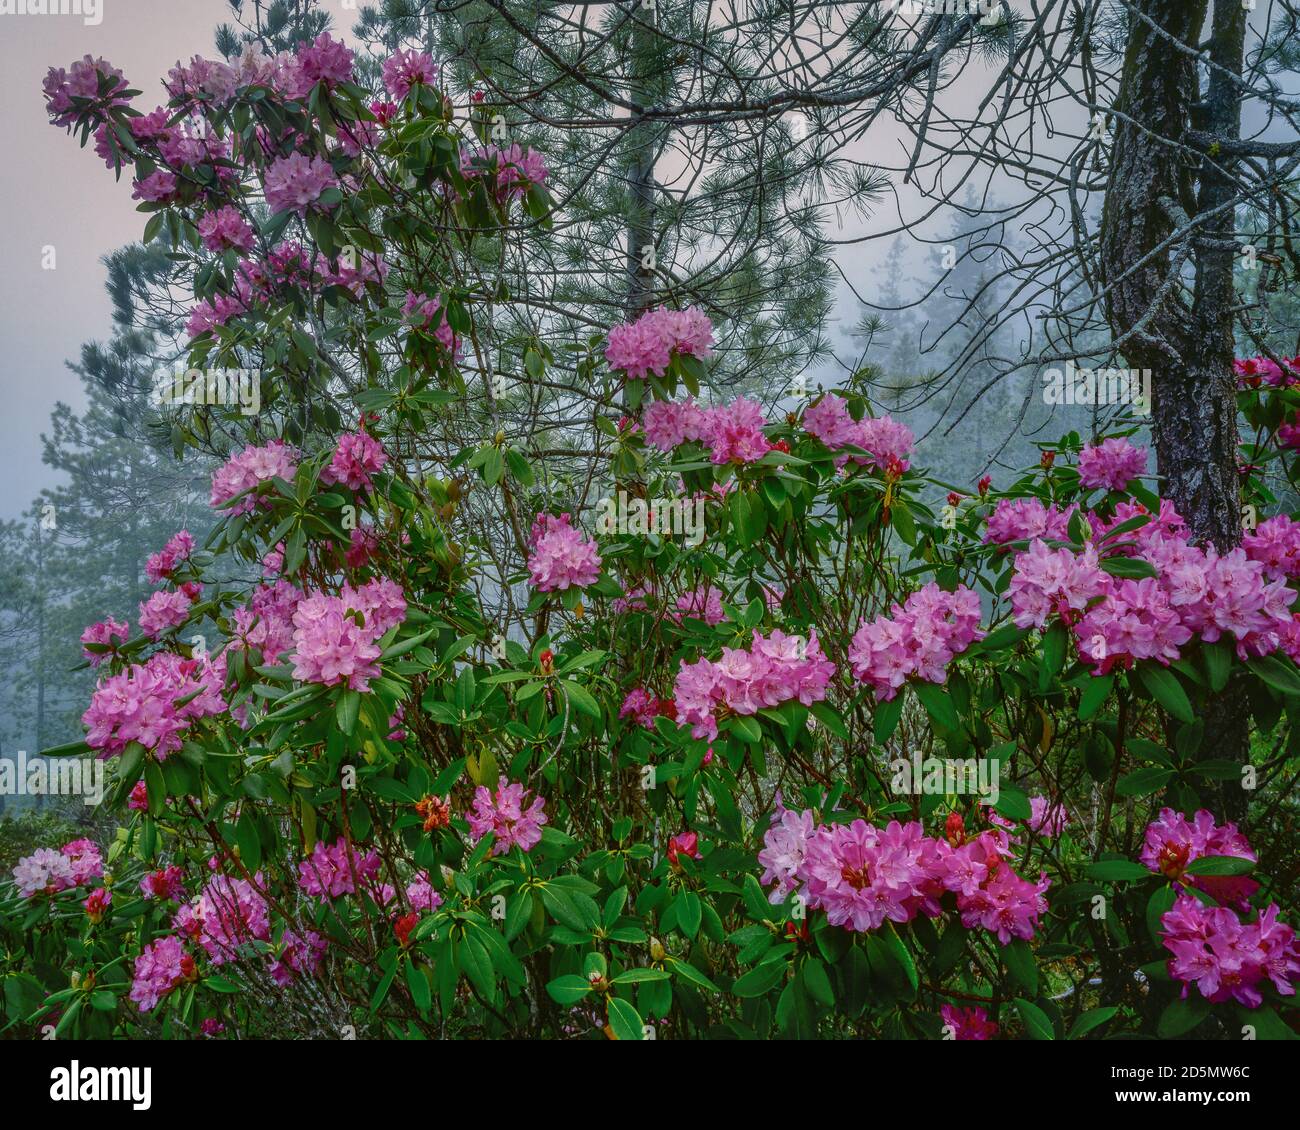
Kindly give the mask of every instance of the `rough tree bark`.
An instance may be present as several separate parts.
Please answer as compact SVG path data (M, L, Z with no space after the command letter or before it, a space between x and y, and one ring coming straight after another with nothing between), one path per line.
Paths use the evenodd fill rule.
M1173 502L1196 538L1226 550L1239 543L1242 533L1234 375L1233 272L1235 258L1232 162L1222 148L1209 147L1209 155L1199 158L1188 149L1191 131L1226 142L1240 138L1241 87L1233 78L1241 74L1247 11L1235 0L1205 0L1136 0L1116 110L1112 159L1100 234L1108 319L1129 365L1153 370L1152 428L1163 495ZM1208 757L1248 760L1247 705L1243 689L1232 684L1206 709L1204 748ZM1227 782L1217 799L1229 817L1244 819L1247 796L1236 782ZM1208 14L1211 19L1208 80L1203 98L1195 57Z

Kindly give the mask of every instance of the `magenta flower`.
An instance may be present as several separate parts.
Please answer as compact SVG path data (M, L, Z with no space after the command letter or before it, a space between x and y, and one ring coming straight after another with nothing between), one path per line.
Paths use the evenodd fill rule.
M205 214L199 221L197 227L203 246L214 253L233 248L248 251L252 250L255 240L254 231L234 206L228 205Z
M1160 917L1165 933L1161 941L1172 956L1166 966L1171 977L1183 982L1182 995L1186 999L1193 984L1209 1002L1235 1001L1248 1008L1256 1008L1264 1001L1259 986L1267 979L1281 996L1295 995L1295 979L1300 976L1300 950L1293 929L1278 921L1279 907L1273 903L1251 923L1245 923L1228 907L1209 907L1190 895L1179 894L1172 909Z
M471 840L475 843L490 832L494 837L491 855L504 855L516 844L525 853L541 841L542 828L549 820L544 811L544 800L538 796L525 808L529 791L520 783L510 783L503 774L494 793L482 785L477 787L471 809L466 812L465 817L470 826Z
M300 153L294 153L286 157L275 159L266 170L264 189L268 206L273 213L292 211L304 216L309 208L319 200L326 190L337 187L338 181L330 165L321 157L308 157Z
M97 686L81 721L88 727L86 743L105 757L119 755L132 741L138 741L160 762L182 747L181 735L200 719L225 713L227 708L220 692L224 681L224 660L187 659L170 652L157 652L142 664L135 664L121 674L106 676Z
M180 938L169 935L148 944L136 960L132 985L128 997L137 1004L141 1012L151 1011L171 991L185 981L193 980L196 975L194 960L185 951Z
M343 837L339 837L332 846L318 840L308 858L299 863L299 886L305 893L324 899L335 899L356 891L369 885L379 871L381 864L378 854L373 851L363 854Z
M1182 813L1167 807L1147 827L1138 860L1150 870L1178 884L1190 885L1206 892L1220 902L1235 905L1246 911L1250 898L1258 888L1258 882L1246 876L1202 876L1185 874L1187 866L1197 859L1205 857L1233 857L1256 862L1257 857L1246 838L1231 821L1219 827L1210 811L1198 810L1190 822Z
M352 433L346 433L340 436L337 447L330 462L321 470L320 481L325 484L342 484L354 491L364 491L368 493L373 490L372 475L377 473L388 463L388 457L379 441L363 430Z
M531 553L526 562L532 586L539 592L551 592L593 584L599 578L602 561L595 542L570 524L570 516L566 513L558 516L541 514L534 525L530 539Z
M869 683L883 702L892 699L908 677L914 677L931 683L946 683L948 664L984 634L980 628L981 609L978 595L964 585L949 594L932 581L907 598L902 605L894 604L891 615L863 622L851 640L848 654L854 675L860 681Z
M438 69L429 53L398 49L383 62L382 77L386 89L391 96L400 101L405 99L415 85L432 86L437 82Z
M194 549L194 538L185 530L181 530L168 541L163 550L153 554L147 559L145 571L147 579L152 583L157 584L170 576L177 566L187 559Z
M184 591L157 591L139 605L139 620L141 631L146 635L155 640L167 631L184 624L189 617L191 605L191 600Z
M238 496L276 477L291 483L296 476L298 452L282 440L276 439L260 447L250 445L232 456L213 476L210 497L210 507L219 508ZM255 500L247 496L229 510L231 514L247 513L254 509Z
M995 1038L998 1033L998 1025L988 1019L986 1010L980 1007L961 1008L950 1004L944 1004L939 1011L945 1026L952 1030L954 1040L987 1040Z
M992 514L988 517L984 542L1001 545L1009 542L1039 538L1062 541L1070 540L1068 530L1070 518L1076 507L1061 511L1053 506L1045 506L1039 499L1027 498L999 500Z
M706 358L712 355L713 327L706 315L694 306L680 312L661 307L644 313L634 322L613 327L608 335L605 357L611 368L624 371L629 378L642 379L650 373L663 377L674 355Z
M1102 488L1115 491L1123 491L1131 480L1145 473L1147 461L1146 448L1137 448L1124 439L1110 438L1097 445L1087 446L1081 451L1078 462L1078 470L1081 485L1087 488Z
M112 616L89 626L82 633L80 640L83 644L95 645L114 649L127 641L130 629L128 623L116 621ZM83 649L83 656L94 666L98 666L106 657L106 653Z

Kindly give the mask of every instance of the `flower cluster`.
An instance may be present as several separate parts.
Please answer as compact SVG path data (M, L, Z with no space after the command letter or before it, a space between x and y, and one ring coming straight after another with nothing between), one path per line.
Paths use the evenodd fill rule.
M234 249L252 251L255 241L255 235L251 227L235 207L227 205L209 212L200 218L196 227L203 246L214 253Z
M707 316L695 306L681 311L661 307L645 312L634 322L613 327L609 332L605 353L606 359L611 368L623 371L630 379L642 379L652 372L661 378L666 372L674 355L706 358L712 355L713 327Z
M131 742L138 742L160 762L182 747L181 735L200 719L225 713L227 708L220 692L224 681L224 662L203 658L186 659L171 652L157 652L142 664L135 664L119 674L107 676L97 686L81 721L88 727L86 743L105 757L121 754Z
M683 442L701 441L711 449L710 459L715 463L752 463L762 458L773 446L763 432L766 420L761 406L742 397L725 406L705 409L688 400L680 402L656 401L647 406L643 416L643 427L647 443L660 450L669 451Z
M997 1036L999 1029L996 1023L989 1021L986 1010L979 1007L962 1008L946 1003L939 1011L944 1024L951 1032L951 1040L990 1040Z
M595 583L600 574L602 561L595 542L571 525L570 515L566 513L557 516L541 514L531 529L529 542L531 553L526 562L532 586L540 592L552 592L573 587L584 587Z
M12 872L19 894L26 899L39 894L53 894L87 884L91 878L103 878L103 862L99 847L92 841L80 839L67 843L58 851L42 848L19 860Z
M297 680L332 686L345 682L353 691L369 691L369 681L380 674L376 661L382 651L377 642L387 631L405 618L406 604L399 587L387 578L378 578L356 589L346 585L340 596L318 593L303 597L293 609L293 675Z
M724 647L718 661L702 658L692 664L682 660L672 693L679 723L691 725L694 738L717 739L719 710L739 715L753 715L765 707L774 707L793 699L807 705L823 700L836 666L824 656L815 632L808 637L788 636L777 628L767 637L755 629L750 649Z
M110 616L104 620L88 626L83 632L80 638L82 644L111 650L125 642L129 635L130 628L128 623L119 621ZM105 659L108 651L91 650L87 646L83 651L83 655L94 667Z
M523 197L532 186L544 186L549 175L549 171L541 154L531 148L525 150L516 143L503 150L494 145L462 151L461 171L468 181L482 177L489 183L492 194L499 204L504 205L512 199Z
M194 538L185 530L181 530L170 539L162 550L149 556L145 570L147 579L155 584L169 578L176 568L189 557L195 546Z
M1053 506L1044 505L1038 498L1000 499L986 521L984 542L1003 546L1010 542L1040 538L1062 541L1069 541L1068 526L1075 507L1062 511Z
M803 419L803 428L834 452L846 447L860 448L865 454L844 453L835 462L840 467L849 461L896 476L907 470L915 441L913 434L907 426L888 417L865 417L858 422L852 418L845 400L834 394L827 394L806 409Z
M354 433L345 433L339 439L337 447L329 463L321 471L320 480L324 485L341 484L352 490L369 492L373 490L372 475L377 473L388 463L388 457L379 441L362 429Z
M1257 881L1244 876L1207 876L1186 874L1187 865L1203 857L1233 857L1254 862L1257 858L1246 839L1232 822L1219 826L1210 812L1198 809L1190 822L1182 813L1166 807L1147 827L1139 860L1150 870L1178 884L1195 886L1221 902L1247 909L1248 901L1258 888Z
M454 355L459 352L459 340L453 331L445 315L439 315L443 305L438 297L431 298L424 293L408 290L402 309L402 315L405 322L421 330L427 330L433 325L432 336L442 347Z
M949 594L932 581L892 608L892 614L863 622L852 638L848 654L855 678L871 685L882 702L891 700L908 677L941 684L946 682L949 662L984 635L979 627L981 610L978 594L964 585Z
M140 1012L149 1012L171 991L179 985L197 978L194 960L185 950L180 938L170 935L147 944L136 960L129 999L137 1004Z
M267 204L273 213L291 211L304 216L311 206L317 203L327 190L338 186L338 179L329 163L320 157L310 157L301 153L293 153L286 157L278 158L271 162L266 171L264 182L264 188Z
M183 590L157 591L139 605L139 622L142 633L156 640L165 632L181 625L188 619L192 602L190 592Z
M234 455L213 474L209 504L214 508L222 507L237 497L276 477L288 482L293 482L297 471L298 451L282 440L276 439L262 446L249 445ZM229 509L232 514L247 513L254 509L255 501L250 497L246 497Z
M1014 938L1031 939L1047 906L1043 893L1051 884L1044 873L1036 884L1018 876L1008 862L1011 854L1005 832L993 829L958 844L925 835L920 824L891 821L883 830L862 820L816 826L811 811L793 819L779 805L758 860L765 866L765 882L778 882L777 892L799 890L808 907L825 911L828 923L858 932L878 929L885 921L908 922L920 913L933 918L942 915L941 898L948 892L954 893L963 927L987 929L1005 946Z
M1133 479L1146 472L1147 454L1145 448L1137 448L1124 439L1110 438L1098 444L1084 447L1078 458L1078 471L1081 485L1085 487L1118 491L1123 491Z
M656 719L661 716L675 721L677 716L676 706L671 698L660 699L645 690L638 688L628 693L619 711L618 718L632 718L638 725L650 730L654 729Z
M1193 984L1209 1002L1233 1001L1252 1009L1262 1004L1261 982L1270 981L1279 994L1291 997L1295 992L1294 980L1300 977L1300 949L1293 929L1278 921L1279 907L1273 903L1252 922L1243 922L1231 908L1207 906L1191 895L1179 894L1172 909L1161 916L1164 946L1172 955L1166 966L1171 977L1183 983L1182 996L1186 998Z
M429 53L398 49L383 62L382 77L384 85L391 97L400 101L404 100L415 86L433 86L437 81L438 69Z
M526 853L542 839L542 826L550 821L544 810L544 800L538 796L525 808L528 792L522 784L509 782L505 776L501 776L495 792L480 784L476 789L472 807L464 814L470 828L472 839L475 843L489 833L494 836L491 855L503 855L516 845Z
M315 844L309 857L299 863L299 886L307 894L324 899L334 899L357 892L359 886L366 887L378 873L381 865L378 854L373 851L363 854L341 836L331 845L319 841Z

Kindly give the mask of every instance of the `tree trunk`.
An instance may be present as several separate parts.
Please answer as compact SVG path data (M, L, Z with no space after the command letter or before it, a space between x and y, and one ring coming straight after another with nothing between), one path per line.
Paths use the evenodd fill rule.
M1239 543L1242 535L1235 389L1233 314L1235 245L1231 161L1222 154L1201 164L1169 143L1183 143L1193 128L1228 141L1240 135L1241 94L1232 76L1241 74L1247 13L1238 0L1214 0L1209 54L1214 64L1202 102L1196 66L1189 51L1198 47L1210 0L1138 0L1131 27L1117 107L1125 117L1115 122L1112 161L1100 235L1109 322L1129 365L1153 370L1152 428L1163 495L1174 504L1196 539L1226 551ZM1242 687L1232 684L1206 707L1203 749L1211 756L1245 762L1249 757L1248 708ZM1226 782L1215 798L1222 816L1243 819L1248 798L1237 782ZM1175 237L1168 249L1143 262L1160 245L1199 220L1194 242ZM1179 282L1191 278L1190 299Z

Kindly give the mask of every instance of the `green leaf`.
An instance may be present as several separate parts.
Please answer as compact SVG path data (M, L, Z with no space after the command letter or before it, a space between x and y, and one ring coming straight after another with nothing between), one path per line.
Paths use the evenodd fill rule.
M639 1041L645 1039L645 1025L640 1015L632 1004L619 998L610 998L608 1006L608 1022L615 1039Z
M1198 1026L1210 1014L1210 1003L1197 993L1185 999L1176 999L1167 1006L1160 1017L1157 1026L1158 1035L1164 1039L1171 1039L1185 1034Z
M1080 1039L1088 1033L1111 1019L1119 1010L1114 1006L1106 1006L1088 1010L1079 1016L1071 1028L1067 1038L1071 1040Z
M1180 721L1192 722L1195 717L1189 698L1175 675L1166 668L1156 665L1142 664L1136 669L1140 681L1165 710Z
M1121 797L1143 797L1161 790L1175 774L1175 770L1156 767L1143 767L1125 776L1116 783L1116 794Z
M946 689L936 684L925 682L917 682L913 684L914 693L937 728L944 732L953 733L960 729L960 720L951 699Z
M1045 1013L1036 1005L1022 998L1016 998L1015 1003L1017 1010L1030 1038L1036 1040L1051 1040L1055 1038L1054 1030L1051 1022Z
M1125 860L1104 860L1087 865L1088 877L1101 881L1137 881L1151 877L1152 873L1140 864Z
M558 1004L567 1006L575 1003L588 995L592 990L591 984L586 978L576 974L565 974L547 983L547 992Z
M1254 861L1238 857L1226 856L1204 856L1192 861L1186 868L1186 874L1206 876L1240 876L1250 873L1255 867Z
M1091 718L1105 701L1113 689L1114 677L1110 675L1092 676L1084 686L1081 696L1077 714L1079 720L1087 720Z
M1030 994L1037 995L1039 978L1036 961L1032 950L1024 939L1017 938L1001 949L1002 959L1014 979Z

